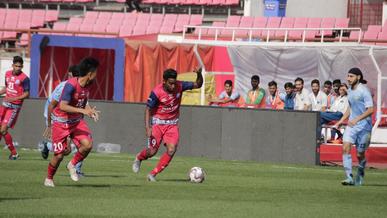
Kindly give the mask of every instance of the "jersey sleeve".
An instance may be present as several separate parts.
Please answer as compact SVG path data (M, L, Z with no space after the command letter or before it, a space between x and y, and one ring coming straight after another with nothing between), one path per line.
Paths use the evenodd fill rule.
M72 98L72 96L75 90L75 87L69 83L66 83L63 89L61 96L61 100L65 101L70 102Z
M373 101L370 91L366 88L365 88L363 93L364 97L364 104L366 108L368 108L373 107Z
M30 90L30 80L27 76L23 81L22 84L24 92L29 92Z
M58 102L59 102L62 92L64 88L64 85L60 85L62 84L58 85L55 89L52 94L52 100L54 100Z
M193 82L189 82L183 81L182 84L182 91L191 90L194 88L194 83Z
M154 92L152 91L147 101L147 106L150 108L154 108L158 105L159 101L158 98Z
M222 100L223 99L226 97L226 92L224 91L220 93L218 97L218 99Z

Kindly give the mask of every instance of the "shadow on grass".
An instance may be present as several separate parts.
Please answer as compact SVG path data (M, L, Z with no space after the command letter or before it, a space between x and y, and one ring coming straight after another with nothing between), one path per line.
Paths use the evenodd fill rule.
M119 188L123 187L125 188L136 187L140 187L140 185L119 185L101 184L73 184L71 185L59 185L62 187L67 187L84 188L90 187L93 188Z
M387 183L385 184L368 184L368 183L362 186L376 187L387 187Z
M189 182L189 180L187 179L163 179L159 181L173 182Z
M0 202L7 201L12 201L25 200L29 200L38 199L40 198L25 197L0 197Z
M120 178L129 177L125 175L124 174L122 175L99 175L85 174L85 176L81 178ZM63 175L58 175L56 176L65 177L69 177L69 175L61 174Z

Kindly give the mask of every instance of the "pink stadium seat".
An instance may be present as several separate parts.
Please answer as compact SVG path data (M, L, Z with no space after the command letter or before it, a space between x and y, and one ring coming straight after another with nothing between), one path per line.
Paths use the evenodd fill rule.
M327 18L323 18L321 24L321 28L334 28L335 26L335 22L336 18L333 18L329 17ZM324 34L324 36L332 36L333 34L333 30L323 30L325 31L320 31L318 35L319 36L321 36L323 32Z
M225 5L239 5L239 0L226 0L224 4Z
M244 28L251 28L253 25L254 21L254 17L244 16L243 16L240 21L239 27ZM248 36L249 32L248 30L238 30L235 32L237 36L241 36L245 37Z
M56 10L47 10L45 16L45 22L54 22L58 21L59 12Z
M110 12L100 12L98 16L98 19L110 20L112 15L112 13Z
M53 26L53 30L63 31L67 29L67 23L59 22L55 22ZM63 33L51 33L54 35L66 35Z
M2 39L15 39L17 35L17 32L11 31L13 32L4 31L3 34ZM10 29L14 29L17 28L17 23L13 22L7 22L7 19L4 25L4 28Z
M111 17L110 19L113 20L123 20L125 18L125 14L123 13L114 12Z
M213 0L211 4L212 5L220 6L225 5L226 1L227 0Z
M111 24L109 24L106 28L106 32L109 33L117 33L117 35L120 31L120 27L122 26Z
M133 28L136 24L136 21L134 20L124 20L122 24L122 26L133 26Z
M97 25L97 24L93 26L93 30L92 30L93 32L104 33L106 32L106 26L104 25ZM98 34L94 35L94 37L105 37L105 35L96 35Z
M132 35L133 27L134 26L121 26L119 33L119 37L127 37Z
M350 34L349 39L352 41L358 41L359 37L360 31L351 31ZM361 38L362 40L362 37Z
M336 18L335 27L336 28L348 28L349 24L349 18Z
M321 18L309 18L308 25L307 23L307 28L320 28L321 26ZM315 39L315 38L319 31L317 30L310 30L306 31L305 39L306 38L307 39Z
M383 28L379 25L369 25L367 31L368 32L380 32L382 29Z
M70 21L67 25L66 30L69 31L76 32L80 31L80 28L82 20L81 21L77 20L71 22L71 19Z
M190 19L189 25L195 25L193 26L202 25L203 15L193 14Z
M18 23L16 28L19 29L29 29L31 28L31 24L30 22L20 21L18 22L20 23Z
M226 27L231 27L229 28L235 27L239 27L241 17L239 16L229 16L227 19L226 23ZM225 29L221 31L221 35L224 36L231 36L233 31L232 29Z
M145 13L141 13L137 15L137 22L139 21L141 22L148 23L150 19L151 15L152 14Z
M173 26L176 22L177 18L177 14L166 14L164 18L164 22L163 23L173 24Z
M69 22L69 24L79 24L79 25L83 22L83 18L75 17L70 17Z
M161 21L161 24L164 18L164 15L162 14L152 14L150 20L151 24L152 22L158 20L156 21Z
M136 25L133 29L132 35L144 35L146 34L147 26L141 25Z
M280 25L280 28L293 28L294 26L295 18L289 17L284 17L284 19L283 17ZM280 38L281 39L285 37L286 30L279 30L275 31L275 36L276 38ZM289 34L289 31L288 32Z
M32 17L36 17L37 16L41 17L45 17L46 11L44 10L35 9L34 11L33 9L32 16Z
M100 18L98 18L95 23L97 25L102 25L106 27L110 21L110 19Z
M26 21L31 22L32 14L33 11L31 10L21 10L19 16L19 21Z
M93 32L93 25L91 25L87 23L82 23L80 27L80 31L83 32ZM93 36L93 34L76 34L79 36Z
M368 30L364 33L363 38L365 40L377 40L378 38L379 33L381 29L381 26L377 25L369 25L368 28ZM373 45L376 43L370 42L365 42L365 44L369 44Z
M296 28L306 28L308 23L308 18L295 18L295 22L293 27ZM296 40L300 40L302 39L302 35L304 31L302 30L290 30L289 33L288 38L291 39Z
M146 31L146 34L155 34L159 33L161 26L159 25L149 25Z
M219 36L222 30L223 29L219 29L211 28L213 29L208 29L208 30L207 34L213 36L215 36L216 32L218 36ZM223 22L213 22L212 27L225 27L225 23Z
M86 20L88 18L92 18L96 20L98 18L99 12L95 11L87 11L85 15Z
M254 20L253 24L253 28L265 28L267 23L267 18L265 17L255 17ZM255 37L261 37L262 33L262 30L254 30L252 34Z
M269 17L267 23L266 28L279 28L281 21L281 17ZM268 31L264 30L262 33L262 38L265 39L266 39L267 35L268 35ZM275 30L270 30L269 38L271 38L275 36Z
M171 34L173 33L174 25L170 24L171 25L163 25L160 29L160 33L163 34Z
M387 41L387 31L382 32L384 31L380 32L379 31L377 39L380 40L382 40ZM387 45L387 42L382 42L384 43L376 43L376 45L380 45L385 46Z
M110 25L114 25L121 26L121 24L122 24L124 20L122 19L110 19L109 23L107 24Z
M186 14L180 14L177 19L173 33L174 32L182 32L184 27L184 25L189 25L190 15Z

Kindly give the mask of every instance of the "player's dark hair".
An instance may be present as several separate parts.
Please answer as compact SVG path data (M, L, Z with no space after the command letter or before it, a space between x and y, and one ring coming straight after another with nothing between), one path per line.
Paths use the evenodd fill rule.
M288 88L294 88L294 85L290 82L286 82L288 83L285 83L284 87L285 89Z
M329 80L328 80L324 82L324 86L327 85L332 86L332 82Z
M352 74L355 75L360 76L360 78L359 83L366 84L367 82L368 81L364 80L362 71L358 68L356 66L355 68L351 68L348 73L348 74Z
M13 64L19 63L23 65L24 62L22 57L18 56L14 56L13 59Z
M304 80L302 78L298 77L295 79L295 82L299 81L303 84L304 84Z
M69 67L68 72L71 72L73 77L78 77L80 73L79 74L79 69L78 65L73 65Z
M170 69L166 69L163 73L163 79L166 80L171 79L169 78L176 79L177 77L177 71L173 69L169 68Z
M225 86L227 84L231 86L233 85L233 82L230 80L226 80L224 83Z
M336 84L340 86L341 84L341 80L340 79L336 79L334 80L333 81L333 85L337 85Z
M90 72L95 72L97 69L99 65L99 61L96 59L92 57L87 57L82 60L78 66L79 70L79 76L81 77L85 76Z
M255 80L259 82L258 83L260 82L260 77L257 75L253 75L251 78L251 80Z
M277 83L274 81L270 81L268 84L269 88L270 86L274 86L277 87Z
M320 83L318 79L315 79L311 81L311 85L316 84L319 86L320 86Z

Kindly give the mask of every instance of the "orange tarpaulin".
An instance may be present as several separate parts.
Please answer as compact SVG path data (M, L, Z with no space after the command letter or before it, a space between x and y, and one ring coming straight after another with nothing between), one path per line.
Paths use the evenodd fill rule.
M124 98L127 102L145 102L153 88L158 84L162 82L162 74L165 69L170 68L174 68L180 73L192 72L198 65L198 62L194 53L194 49L192 45L181 45L166 43L144 42L136 42L127 40L126 45L125 81ZM199 45L198 50L206 68L206 70L211 71L214 57L214 47L200 46Z

